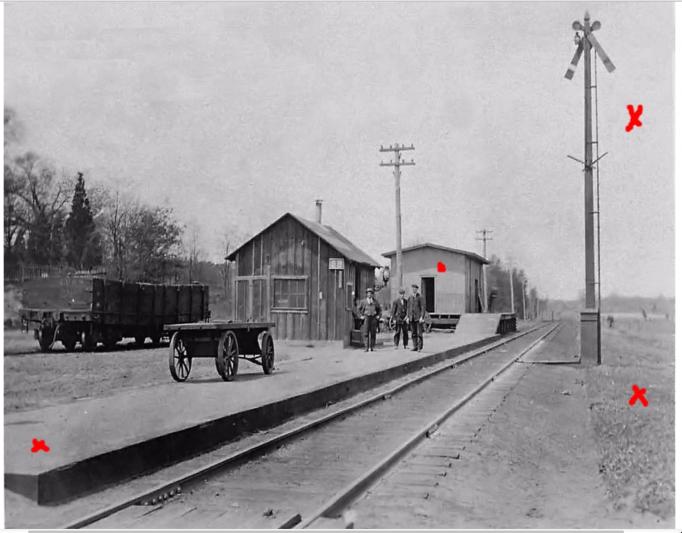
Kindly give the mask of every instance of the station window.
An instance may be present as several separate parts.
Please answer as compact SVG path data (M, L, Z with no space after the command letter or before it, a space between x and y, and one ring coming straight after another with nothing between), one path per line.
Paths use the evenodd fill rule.
M273 305L273 309L296 309L307 310L306 299L306 278L273 278L273 294L274 298Z

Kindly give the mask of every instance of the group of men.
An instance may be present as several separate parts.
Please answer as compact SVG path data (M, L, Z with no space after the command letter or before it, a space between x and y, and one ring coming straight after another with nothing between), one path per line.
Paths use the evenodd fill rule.
M391 320L395 323L394 349L398 349L402 334L403 348L407 350L408 340L408 327L411 334L413 346L412 351L421 351L423 344L423 327L426 314L424 301L420 294L418 285L412 284L413 293L409 298L405 298L405 290L400 288L398 298L393 302L391 312ZM374 296L374 288L368 288L366 299L362 301L359 307L359 314L363 321L362 329L365 351L374 351L376 337L377 321L381 314L381 306Z

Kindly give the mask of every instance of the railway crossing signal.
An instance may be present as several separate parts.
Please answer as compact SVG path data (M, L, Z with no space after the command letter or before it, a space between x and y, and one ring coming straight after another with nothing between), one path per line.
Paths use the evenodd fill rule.
M594 224L594 197L593 170L595 165L605 154L593 161L592 112L592 90L597 87L592 85L591 68L591 51L593 47L609 73L613 72L616 68L592 32L599 30L602 24L598 21L590 22L590 16L586 11L583 24L574 20L572 27L576 32L575 40L577 47L576 51L565 74L565 78L571 80L581 56L584 52L585 74L584 84L585 150L584 161L577 160L584 165L585 234L585 306L586 310L581 316L581 350L586 359L596 358L597 362L601 363L599 311L596 306L595 295ZM578 159L568 156L572 159Z

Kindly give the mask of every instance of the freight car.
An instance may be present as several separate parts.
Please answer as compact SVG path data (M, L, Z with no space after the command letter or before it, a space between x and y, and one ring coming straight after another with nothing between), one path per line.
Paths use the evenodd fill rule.
M124 337L134 338L140 347L148 337L156 345L164 334L163 325L181 322L195 322L209 319L209 297L208 286L199 284L183 285L167 285L124 282L99 278L67 278L35 280L23 291L29 295L28 306L20 310L22 325L26 331L32 328L42 351L49 351L56 341L60 341L67 351L72 351L79 342L85 350L93 350L99 342L109 349Z

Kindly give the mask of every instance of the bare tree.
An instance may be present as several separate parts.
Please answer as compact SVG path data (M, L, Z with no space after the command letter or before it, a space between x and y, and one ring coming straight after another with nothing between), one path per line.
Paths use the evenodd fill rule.
M198 264L201 259L202 251L199 244L199 236L200 234L197 222L193 221L189 224L187 238L188 264L188 268L189 282L192 283L197 274Z
M5 218L10 224L10 233L5 235L6 245L14 243L20 231L16 226L21 226L27 237L27 254L31 261L44 264L56 264L61 261L63 253L62 233L65 216L64 208L68 201L68 192L72 185L69 179L57 179L55 170L47 164L34 152L26 152L5 165L5 184L8 188L5 192L6 213Z

